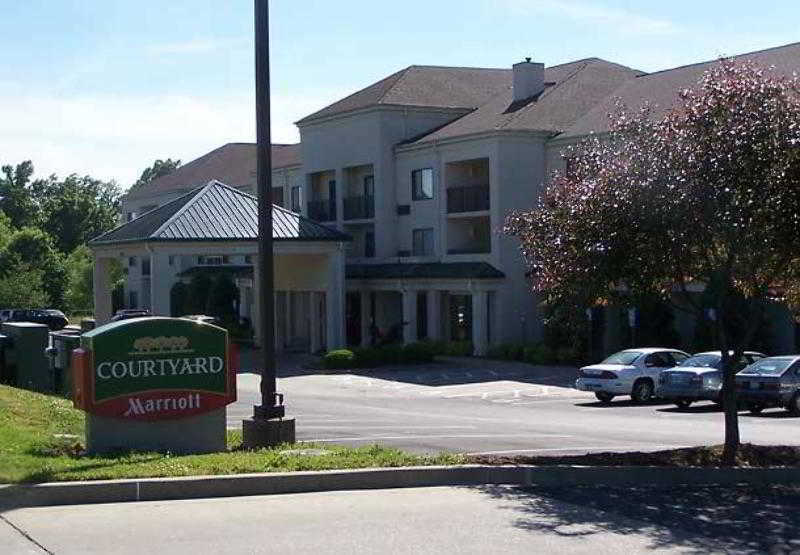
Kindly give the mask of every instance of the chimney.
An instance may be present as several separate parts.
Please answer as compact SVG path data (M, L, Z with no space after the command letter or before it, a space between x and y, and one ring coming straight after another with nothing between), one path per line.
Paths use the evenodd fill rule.
M531 58L527 57L524 61L513 65L513 101L515 102L529 98L539 94L544 90L544 63L531 62Z

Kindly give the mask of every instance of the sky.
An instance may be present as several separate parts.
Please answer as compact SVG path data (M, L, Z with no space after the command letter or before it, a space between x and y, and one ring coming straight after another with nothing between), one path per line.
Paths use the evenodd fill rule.
M156 159L169 157L187 162L227 142L255 141L253 0L0 0L3 28L0 34L0 164L12 164L32 159L38 176L78 174L116 181L125 189ZM506 68L528 56L549 66L587 57L599 57L648 72L800 41L800 3L795 0L742 1L738 0L673 0L669 2L606 0L406 0L402 3L358 0L271 0L270 5L273 142L297 142L300 137L293 122L410 64Z

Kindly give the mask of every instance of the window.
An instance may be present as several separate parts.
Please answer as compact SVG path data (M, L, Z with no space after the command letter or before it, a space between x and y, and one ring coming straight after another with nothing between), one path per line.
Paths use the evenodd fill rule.
M133 309L138 308L138 292L136 291L130 291L129 294L129 304L128 308Z
M150 272L151 268L150 259L148 258L143 258L142 263L142 276L150 276L151 270Z
M136 265L137 260L136 257L129 257L128 262L128 266L131 267L135 267Z
M272 204L283 207L283 187L272 187L272 196L271 200Z
M244 259L245 264L252 264L252 255L246 255L245 254Z
M433 198L433 172L432 168L425 168L412 171L412 200L425 200Z
M364 256L367 258L371 258L375 256L375 236L374 232L365 232L364 251Z
M169 255L168 258L168 265L170 266L174 266L175 262L175 255Z
M301 186L296 186L291 188L291 210L294 212L301 212Z
M433 254L433 228L426 228L424 229L417 229L413 230L413 241L412 250L413 256L429 256Z
M364 177L363 181L364 197L374 197L374 175L369 175Z

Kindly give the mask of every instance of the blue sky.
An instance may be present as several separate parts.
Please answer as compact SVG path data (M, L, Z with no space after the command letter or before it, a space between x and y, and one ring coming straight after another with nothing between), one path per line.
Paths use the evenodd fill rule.
M228 141L254 141L252 0L0 0L3 25L0 43L0 162L9 164L32 158L39 174L88 174L128 186L154 158L171 157L188 161ZM707 0L656 2L601 0L407 0L403 3L348 0L272 0L271 5L272 50L273 136L274 142L297 142L296 120L399 69L413 64L506 67L528 55L548 65L594 56L649 71L800 41L800 2L773 0L766 2Z

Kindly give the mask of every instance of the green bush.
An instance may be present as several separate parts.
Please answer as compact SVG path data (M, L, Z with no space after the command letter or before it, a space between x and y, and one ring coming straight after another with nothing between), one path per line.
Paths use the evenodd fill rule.
M423 342L412 343L404 346L402 354L405 363L425 363L432 362L436 354L435 347L429 342L421 341Z
M454 341L446 344L445 349L445 354L449 356L459 356L463 357L468 356L472 356L473 350L473 344L469 341Z
M356 363L355 355L352 351L345 349L341 349L328 352L323 358L325 369L343 369L355 367Z

